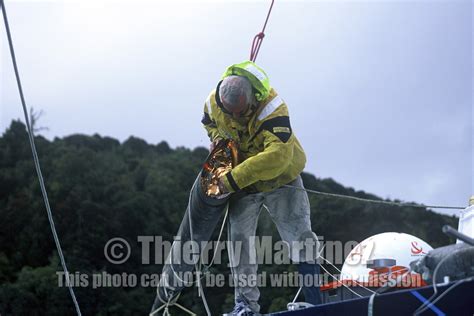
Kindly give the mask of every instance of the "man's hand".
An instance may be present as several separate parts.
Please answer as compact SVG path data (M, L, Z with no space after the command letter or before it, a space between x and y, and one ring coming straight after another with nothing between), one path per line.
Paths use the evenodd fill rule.
M218 180L218 185L220 193L221 194L229 193L229 192L225 186L222 180L224 179L222 178L226 176L225 175L221 176Z
M223 178L224 177L220 177L213 181L215 182L209 186L207 190L207 194L210 196L218 196L229 192L226 188L222 180Z
M229 192L226 188L224 184L223 179L226 175L227 173L231 171L231 169L230 167L224 168L226 167L221 167L217 169L216 174L216 175L218 178L217 184L219 188L220 194L224 194Z
M229 192L226 188L223 182L223 180L225 176L228 172L230 172L231 168L221 167L220 167L215 170L215 173L212 177L212 182L207 189L207 194L210 196L218 196Z

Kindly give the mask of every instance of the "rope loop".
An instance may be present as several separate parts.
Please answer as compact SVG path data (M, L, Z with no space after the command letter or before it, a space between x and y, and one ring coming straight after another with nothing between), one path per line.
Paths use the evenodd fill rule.
M274 1L275 0L272 0L264 25L261 32L257 33L254 37L252 43L250 55L250 60L254 63L256 59L259 51L262 44L263 39L265 36L264 32L270 16L273 7Z

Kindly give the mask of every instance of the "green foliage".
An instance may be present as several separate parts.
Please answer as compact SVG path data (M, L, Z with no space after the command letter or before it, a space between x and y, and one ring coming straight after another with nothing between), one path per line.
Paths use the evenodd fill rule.
M165 141L153 146L136 137L130 137L122 144L113 138L96 135L74 135L49 141L41 136L35 138L60 240L71 272L92 273L106 271L110 273L159 273L162 266L142 264L137 236L161 236L170 241L177 231L187 205L189 190L208 152L206 148L187 149L183 148L171 149ZM67 288L58 286L57 271L61 271L33 164L25 126L20 121L13 121L0 140L0 315L72 315L74 311ZM437 247L452 242L440 231L443 224L455 225L456 218L442 215L423 209L382 206L340 199L325 198L311 195L313 230L328 240L362 240L374 234L387 231L406 232L417 236ZM90 287L75 289L84 315L144 315L148 313L155 296L154 288L128 287L94 289ZM135 251L126 263L119 265L109 264L104 255L104 245L113 237L125 237ZM268 288L262 288L261 306L263 310L275 311L284 308L297 290L293 288ZM306 187L317 190L369 198L378 198L373 195L347 188L330 179L319 179L309 174L302 174ZM209 304L216 313L231 310L233 303L233 289L225 288L206 288ZM200 315L206 314L194 288L183 291L180 302ZM260 234L278 235L270 218L262 214L258 230ZM295 270L293 266L264 266L260 269L272 274ZM230 273L225 264L212 267L212 272Z

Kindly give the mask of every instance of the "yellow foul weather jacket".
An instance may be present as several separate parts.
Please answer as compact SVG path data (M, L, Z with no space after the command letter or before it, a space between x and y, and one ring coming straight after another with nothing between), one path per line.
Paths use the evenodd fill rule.
M247 77L251 83L258 103L255 111L246 123L241 123L222 111L218 93L220 83L210 94L205 102L202 122L212 142L218 138L233 139L238 143L241 157L241 163L225 176L223 182L227 189L231 192L243 189L250 192L264 192L273 190L294 180L303 171L306 161L305 152L293 132L291 127L287 105L274 89L269 86L268 78L263 70L249 60L229 67L224 74L223 78L232 75L239 75Z

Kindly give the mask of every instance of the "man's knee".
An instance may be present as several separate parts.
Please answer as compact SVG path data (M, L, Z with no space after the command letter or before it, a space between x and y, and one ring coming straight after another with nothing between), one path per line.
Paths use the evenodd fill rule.
M315 233L309 230L306 230L300 234L296 241L290 243L290 259L294 262L312 262L316 261L319 256L319 248L320 244L317 237Z

